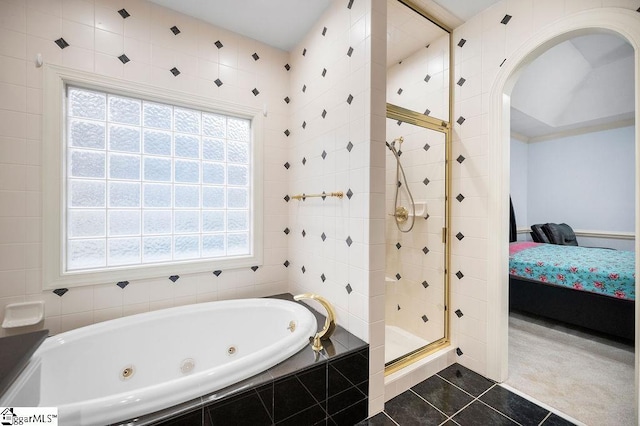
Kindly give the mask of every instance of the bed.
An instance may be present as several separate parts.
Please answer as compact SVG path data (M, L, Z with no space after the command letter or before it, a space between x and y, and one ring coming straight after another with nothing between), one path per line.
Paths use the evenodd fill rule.
M527 242L511 242L510 247L509 263L510 289L510 309L546 317L614 336L633 341L635 333L635 252L597 248Z

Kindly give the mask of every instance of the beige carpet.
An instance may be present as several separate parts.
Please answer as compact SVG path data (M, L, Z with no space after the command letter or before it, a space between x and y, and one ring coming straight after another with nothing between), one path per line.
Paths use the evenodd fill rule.
M509 375L506 384L590 426L635 425L633 398L634 394L634 349L632 345L609 340L551 322L518 314L511 314L509 325Z

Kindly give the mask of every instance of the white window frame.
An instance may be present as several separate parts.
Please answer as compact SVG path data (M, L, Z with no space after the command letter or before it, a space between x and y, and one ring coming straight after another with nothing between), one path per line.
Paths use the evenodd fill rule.
M263 158L262 141L263 127L263 110L166 89L122 80L48 64L44 68L43 140L42 149L42 212L43 238L42 249L43 289L48 290L59 288L111 283L127 280L149 279L184 274L210 272L220 270L263 265ZM250 197L251 237L251 251L249 255L229 256L221 258L163 262L150 265L131 265L86 271L65 271L64 243L66 239L65 200L66 182L64 169L66 150L66 122L65 99L67 85L90 89L193 109L243 118L251 120L251 193Z

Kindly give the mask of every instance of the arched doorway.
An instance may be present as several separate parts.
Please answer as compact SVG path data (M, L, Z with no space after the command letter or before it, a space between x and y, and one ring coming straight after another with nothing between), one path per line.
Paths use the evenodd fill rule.
M508 241L509 203L510 95L517 78L525 66L549 48L574 36L597 32L612 32L627 40L635 50L635 90L636 190L636 209L635 230L637 236L640 230L639 204L640 200L640 129L637 125L640 121L640 15L635 11L610 8L600 8L577 13L561 19L546 27L532 37L505 62L493 84L489 100L489 169L488 240L487 341L487 375L497 381L504 381L508 373ZM638 344L639 340L638 311L638 302L636 299L636 344L635 348L636 412L638 405ZM640 244L637 238L635 243L636 259L640 249ZM636 275L640 276L640 262L636 261ZM636 281L636 291L640 287Z

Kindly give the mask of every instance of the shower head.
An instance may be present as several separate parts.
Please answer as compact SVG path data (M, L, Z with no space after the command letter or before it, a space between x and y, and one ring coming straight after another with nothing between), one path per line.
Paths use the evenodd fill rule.
M397 141L400 146L402 144L404 140L402 136L398 138L395 138L391 143L385 142L387 147L394 152L396 143Z

